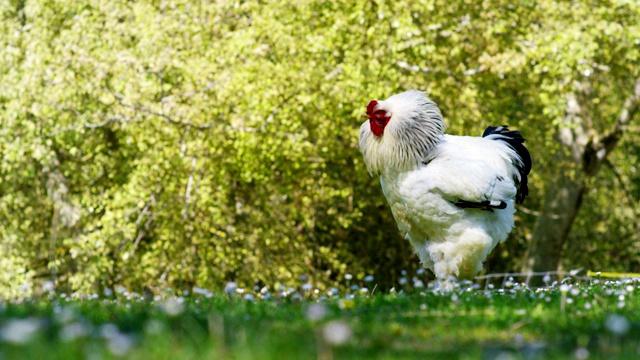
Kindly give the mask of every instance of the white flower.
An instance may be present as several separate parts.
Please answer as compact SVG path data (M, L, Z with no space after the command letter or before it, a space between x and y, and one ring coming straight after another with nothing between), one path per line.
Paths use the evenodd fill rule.
M61 307L57 306L54 308L55 318L59 323L64 324L69 323L73 321L77 318L77 315L74 310L70 307Z
M306 313L307 318L311 320L312 321L318 321L322 319L326 315L327 309L325 305L319 304L312 304L307 308Z
M577 296L581 293L580 292L577 288L575 288L571 289L571 292L570 292L572 296Z
M28 318L26 319L17 319L9 320L0 330L0 339L6 342L16 344L24 344L30 341L39 329L40 327L40 321L34 318Z
M562 284L559 288L560 292L565 293L569 292L570 288L570 286L565 284Z
M354 277L350 274L345 274L345 278L346 280L350 280Z
M118 327L115 324L109 323L102 325L99 330L100 334L103 338L108 339L114 336L119 333Z
M49 292L50 293L54 292L55 288L55 286L53 282L51 281L45 281L42 285L43 291Z
M312 285L311 283L304 283L306 284L302 285L302 289L303 291L307 291L311 290L313 286Z
M589 352L586 348L580 347L574 351L574 357L578 360L584 360L589 358Z
M171 316L176 316L180 314L184 311L184 298L180 297L181 298L171 298L166 301L162 306L162 308L164 312Z
M61 329L60 336L63 341L72 341L82 337L85 337L89 332L85 325L76 322L76 323L67 324Z
M108 338L107 347L112 354L116 356L122 356L128 353L133 346L133 342L132 338L124 334L117 332L113 337Z
M225 292L227 292L229 294L233 294L234 292L237 288L237 283L233 282L228 282L225 287Z
M198 287L194 287L193 289L193 293L199 294L209 298L213 297L213 293L205 289Z
M630 327L630 322L624 316L618 315L609 315L605 321L605 327L611 332L615 334L620 336L625 335L629 331Z
M346 343L350 339L352 335L352 331L349 325L342 321L330 321L323 329L323 335L324 339L328 344L333 345L342 345Z

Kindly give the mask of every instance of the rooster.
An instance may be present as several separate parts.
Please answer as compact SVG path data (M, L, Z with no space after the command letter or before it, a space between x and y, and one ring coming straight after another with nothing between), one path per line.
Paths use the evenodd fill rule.
M371 100L366 109L367 119L360 128L359 141L365 164L370 174L379 176L382 189L400 230L405 233L424 266L434 272L438 280L438 288L449 291L453 286L452 279L472 279L482 268L482 263L497 244L505 240L514 225L515 203L522 203L528 194L527 176L533 166L530 154L523 144L525 140L518 131L510 131L507 126L488 127L482 137L444 135L445 126L442 115L436 104L421 91L411 90L390 97L383 101Z

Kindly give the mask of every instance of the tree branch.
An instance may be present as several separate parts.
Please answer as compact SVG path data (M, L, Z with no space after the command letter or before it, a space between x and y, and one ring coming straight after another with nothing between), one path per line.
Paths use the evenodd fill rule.
M106 120L100 123L92 123L86 120L86 117L81 112L74 108L64 106L54 103L50 103L49 105L62 112L67 112L71 113L84 122L83 124L76 126L69 126L65 128L55 130L46 135L46 137L54 137L62 133L69 131L77 131L84 128L89 129L94 129L104 127L116 122L127 121L131 120L129 118L121 117L113 117Z
M275 119L275 117L283 106L292 99L297 96L299 92L294 92L284 97L274 108L263 124L260 129L261 132L265 132L266 127Z
M624 103L620 112L617 117L612 129L599 140L592 138L585 148L583 160L584 162L584 168L587 176L591 176L595 175L603 161L618 143L621 139L625 132L629 123L634 117L638 111L640 106L640 78L637 78L634 84L633 90Z
M538 217L542 216L542 213L539 211L533 210L525 207L521 205L519 205L518 208L518 210L526 214ZM556 214L547 215L551 218L554 219L559 219L562 217L561 216Z
M625 102L617 118L613 128L603 139L602 142L607 153L619 142L628 124L638 111L640 103L640 78L637 78L634 84L634 89Z
M140 111L149 115L153 115L159 117L168 122L174 125L186 127L188 126L201 130L211 129L212 124L200 125L195 125L188 122L177 120L170 116L161 112L155 111L141 105L133 105L125 103L125 98L122 94L115 92L110 89L104 88L98 88L98 89L106 92L113 96L117 103L123 107L131 109L135 111Z

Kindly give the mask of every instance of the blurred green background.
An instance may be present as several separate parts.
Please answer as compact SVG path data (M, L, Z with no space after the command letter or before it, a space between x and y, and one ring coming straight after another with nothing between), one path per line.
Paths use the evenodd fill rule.
M377 180L366 172L357 143L357 133L368 101L413 88L424 90L441 106L450 134L479 136L487 125L507 124L523 133L534 160L529 197L517 214L516 228L507 242L496 248L485 265L486 272L570 269L640 271L640 115L636 115L640 93L640 1L393 1L211 1L84 1L3 0L0 9L0 296L37 292L44 281L55 281L57 288L89 293L117 287L216 288L231 280L243 286L293 284L305 273L319 289L335 285L348 272L358 278L373 273L380 287L393 284L402 269L415 270L420 264L393 220Z

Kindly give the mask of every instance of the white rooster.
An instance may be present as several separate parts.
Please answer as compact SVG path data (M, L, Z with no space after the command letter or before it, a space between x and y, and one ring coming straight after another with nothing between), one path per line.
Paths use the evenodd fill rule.
M400 230L405 232L424 266L433 271L438 279L446 280L438 285L444 290L451 290L451 277L471 279L482 269L482 263L497 244L505 240L514 225L515 202L521 203L528 194L527 179L532 164L530 154L522 144L525 139L516 131L511 131L505 126L487 128L482 137L444 135L445 126L441 113L436 104L421 91L411 90L390 97L383 101L372 100L367 107L367 121L360 127L359 142L366 166L372 175L379 175L382 188Z

